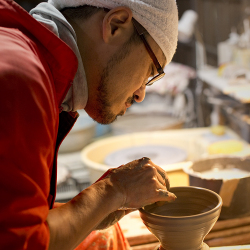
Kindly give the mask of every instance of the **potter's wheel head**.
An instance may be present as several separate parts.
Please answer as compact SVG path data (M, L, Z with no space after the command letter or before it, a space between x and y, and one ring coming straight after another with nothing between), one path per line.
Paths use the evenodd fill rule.
M162 145L149 144L145 145L133 146L129 147L120 149L115 151L111 153L106 156L104 161L106 165L113 166L118 166L123 164L127 162L133 161L134 159L138 159L144 157L148 157L156 164L162 166L160 165L172 164L184 161L187 159L187 153L184 149L168 145Z
M166 250L170 249L173 250L198 250L202 249L204 237L207 235L217 220L220 214L222 203L221 197L214 192L203 188L193 187L175 187L170 189L170 191L176 194L177 198L173 203L166 203L162 206L157 206L157 204L152 204L140 209L140 215L144 223L151 232L158 238L161 243L161 246Z
M209 250L210 249L208 245L205 243L203 243L201 248L198 250ZM163 246L158 246L153 250L167 250L162 247Z

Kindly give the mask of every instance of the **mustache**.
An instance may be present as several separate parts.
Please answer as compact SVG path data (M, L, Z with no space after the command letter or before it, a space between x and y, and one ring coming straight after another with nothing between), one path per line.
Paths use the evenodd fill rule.
M133 96L128 98L126 102L132 105L135 101L135 95L133 95Z

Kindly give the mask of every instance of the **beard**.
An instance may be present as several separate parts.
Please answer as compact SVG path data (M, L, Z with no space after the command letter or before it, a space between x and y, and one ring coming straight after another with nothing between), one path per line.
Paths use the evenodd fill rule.
M108 96L109 96L109 92L106 85L104 84L100 84L98 88L98 93L99 93L97 101L97 112L96 121L101 124L109 124L113 122L117 119L118 115L119 116L125 115L123 114L126 112L122 111L117 114L113 113L112 110L112 104L109 99ZM133 104L135 99L134 94L133 96L128 98L125 102L132 105Z
M112 110L112 106L115 104L112 104L109 97L113 90L108 88L110 79L110 75L113 70L115 70L114 68L124 60L129 53L131 48L131 43L132 42L128 41L122 47L119 51L114 54L108 62L107 66L104 69L101 75L101 79L97 88L96 109L96 114L95 119L98 123L103 124L109 124L113 122L117 119L118 116L120 116L124 115L124 111L122 111L117 114L113 113ZM126 99L126 103L133 104L135 99L134 95Z

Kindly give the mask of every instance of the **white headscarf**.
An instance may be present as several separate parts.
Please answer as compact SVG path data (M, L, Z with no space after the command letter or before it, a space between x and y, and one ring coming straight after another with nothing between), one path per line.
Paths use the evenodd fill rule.
M178 29L178 12L176 2L176 0L48 0L48 3L52 4L59 10L60 10L66 7L75 7L85 5L87 5L105 8L112 9L119 6L126 6L130 8L133 13L133 17L144 27L160 47L165 55L167 60L167 64L171 61L176 50L177 45Z

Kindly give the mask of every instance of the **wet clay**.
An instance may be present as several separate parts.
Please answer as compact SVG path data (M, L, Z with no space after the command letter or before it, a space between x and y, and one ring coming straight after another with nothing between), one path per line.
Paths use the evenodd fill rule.
M217 220L220 214L222 204L222 200L220 196L214 192L203 188L193 187L175 187L170 189L178 198L172 203L166 203L162 206L158 206L155 204L150 205L140 209L140 215L144 223L147 227L159 240L161 244L159 250L208 250L209 248L203 241L205 236L208 234Z

